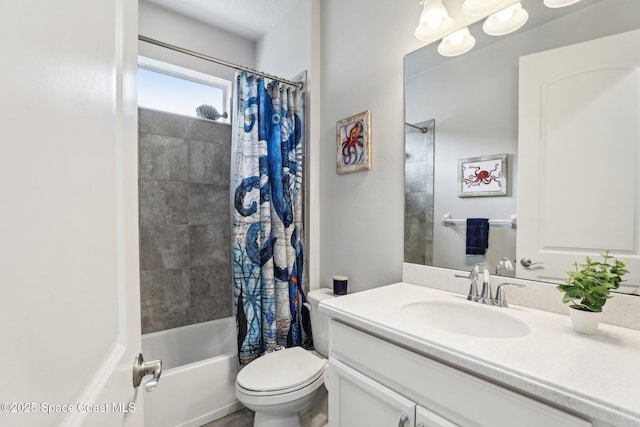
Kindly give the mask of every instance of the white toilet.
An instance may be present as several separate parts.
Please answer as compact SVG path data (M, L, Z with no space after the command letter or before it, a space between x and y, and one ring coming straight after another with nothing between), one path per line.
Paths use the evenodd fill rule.
M251 362L238 373L236 380L236 396L243 405L255 412L254 427L301 427L301 416L307 413L326 397L327 392L324 383L323 375L328 355L328 318L317 310L320 301L333 296L332 290L324 288L308 292L307 297L311 307L310 312L313 340L316 352L305 350L301 347L293 347L271 352ZM320 416L320 426L327 422L325 417ZM305 419L307 424L315 426L316 422Z

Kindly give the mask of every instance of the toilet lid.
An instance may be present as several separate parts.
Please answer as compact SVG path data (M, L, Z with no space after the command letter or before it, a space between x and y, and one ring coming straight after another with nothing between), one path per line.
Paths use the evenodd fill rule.
M247 390L263 392L284 390L294 388L305 384L321 375L325 365L325 361L300 347L292 347L267 354L251 362L237 374L237 384Z

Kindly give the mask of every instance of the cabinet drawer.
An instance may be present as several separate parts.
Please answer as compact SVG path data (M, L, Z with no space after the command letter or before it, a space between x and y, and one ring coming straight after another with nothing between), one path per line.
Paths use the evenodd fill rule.
M540 402L476 377L333 320L330 321L330 357L339 360L423 406L429 407L449 420L461 426L511 427L515 425L522 427L537 427L545 425L556 427L590 427L591 423Z

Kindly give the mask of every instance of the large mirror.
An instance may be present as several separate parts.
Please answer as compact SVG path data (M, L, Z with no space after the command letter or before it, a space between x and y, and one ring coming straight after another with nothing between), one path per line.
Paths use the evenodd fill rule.
M519 62L521 57L623 33L640 28L640 0L583 0L571 6L555 9L545 7L542 0L522 0L522 5L529 13L529 21L516 32L500 37L487 36L482 30L482 21L468 28L477 41L475 47L468 53L455 57L443 57L437 51L437 41L405 56L405 262L468 270L477 262L485 262L495 269L505 257L512 262L516 271L501 271L505 275L532 278L528 273L536 267L523 268L516 252L518 236L527 231L518 220L518 199L529 195L518 194L519 164L522 160L519 154ZM466 227L466 218L489 218L489 244L484 255L467 254L469 245ZM479 191L461 195L461 186L473 187L474 180L486 182L501 177L503 185L500 194ZM627 251L633 257L637 256L638 234L636 218L635 228L630 228L632 250ZM576 174L588 173L573 165ZM538 279L552 281L557 278L542 276Z

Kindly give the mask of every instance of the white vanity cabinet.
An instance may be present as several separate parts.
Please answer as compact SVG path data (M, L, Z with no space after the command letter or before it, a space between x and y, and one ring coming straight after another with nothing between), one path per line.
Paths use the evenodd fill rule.
M333 427L376 426L403 427L419 426L428 427L511 427L515 425L522 427L584 427L593 426L590 422L546 404L440 362L332 319L330 323L330 355L326 378L326 384L329 391L329 424Z
M416 406L416 427L458 427L458 425L453 423L437 414L421 406Z
M334 359L330 364L328 375L331 383L329 396L330 426L335 427L368 426L382 425L387 426L415 426L416 403L410 400L348 366Z
M456 425L435 413L419 405L387 387L338 361L332 360L328 375L331 379L330 410L331 426L345 427L356 426L393 426L406 427L410 426L423 427L457 427Z

